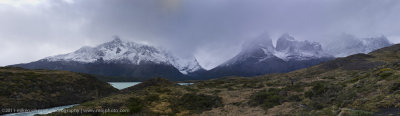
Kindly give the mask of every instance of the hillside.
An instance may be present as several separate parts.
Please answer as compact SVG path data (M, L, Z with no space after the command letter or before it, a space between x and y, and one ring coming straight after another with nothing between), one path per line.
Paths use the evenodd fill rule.
M130 114L153 115L251 115L317 115L315 116L324 115L359 116L399 114L400 90L400 44L392 46L380 49L368 54L359 54L333 60L313 67L282 74L271 74L252 78L230 77L205 81L200 81L190 86L180 86L161 79L148 82L127 89L116 95L84 103L71 109L104 109L108 108L127 109L131 111L119 114L126 115Z
M107 96L118 91L107 83L98 80L94 77L90 75L70 72L66 71L33 70L24 69L20 68L6 67L0 67L0 109L39 109L53 107L58 106L75 104ZM7 113L11 113L3 110L5 112L0 112L0 114Z

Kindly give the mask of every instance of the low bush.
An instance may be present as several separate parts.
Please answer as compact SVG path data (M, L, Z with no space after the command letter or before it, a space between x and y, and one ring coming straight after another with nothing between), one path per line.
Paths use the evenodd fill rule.
M273 107L277 105L280 105L283 100L284 100L284 96L280 96L279 93L282 90L274 88L271 88L267 90L263 90L255 93L251 96L251 99L250 104L254 106L261 105L264 109L268 109Z
M383 72L378 75L382 78L385 78L390 76L394 73L391 71L386 71L388 72Z
M305 97L311 98L314 97L333 97L341 90L342 86L337 84L332 84L325 82L316 82L312 83L312 89L309 91L305 92Z
M247 88L261 88L265 86L263 84L255 83L246 83L242 85L242 87Z
M343 111L342 115L343 114L345 116L373 116L374 115L373 112L371 112L360 110L351 110L350 109Z
M151 94L145 97L145 101L150 102L158 101L160 99L159 96L160 95L155 94Z
M312 89L304 93L304 96L307 98L311 99L311 101L309 105L314 109L319 109L317 110L324 108L327 104L331 104L337 102L337 103L341 103L339 99L338 98L339 94L343 91L343 86L339 84L333 84L325 82L319 81L321 82L316 82L312 83Z
M289 86L285 86L287 87L283 88L284 90L289 91L303 92L304 91L304 87L303 87L302 83L300 84L296 84Z
M177 107L181 107L184 109L191 110L195 112L199 112L203 111L210 110L213 108L222 106L222 98L218 96L213 96L209 95L190 93L186 93L188 94L185 94L178 100L176 105Z
M392 75L393 74L393 70L390 68L384 68L379 70L377 75L382 79L383 79Z
M134 113L138 113L139 112L143 109L144 105L141 99L134 97L133 97L129 99L128 102L128 107L130 111L130 112Z
M397 83L393 83L390 88L390 91L393 92L400 90L400 82L395 82Z

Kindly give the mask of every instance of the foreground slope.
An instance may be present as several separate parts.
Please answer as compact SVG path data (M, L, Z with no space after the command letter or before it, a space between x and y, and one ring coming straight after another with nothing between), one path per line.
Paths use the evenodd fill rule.
M134 114L145 115L214 115L242 115L261 116L268 115L272 116L277 115L313 115L317 116L324 115L360 116L379 115L398 114L400 106L400 44L380 49L368 54L358 54L343 58L336 59L313 67L282 74L271 74L252 78L232 77L197 82L193 85L187 86L180 86L164 80L146 82L147 84L139 85L129 88L116 95L84 103L71 109L104 109L109 108L126 109L130 112L118 113L122 115L130 115ZM100 115L107 115L113 113L97 114Z
M107 96L118 91L107 83L99 81L95 77L85 74L74 73L65 71L32 70L23 69L21 68L4 67L0 69L0 109L3 109L0 114L5 113L11 113L4 109L38 109L53 107L58 106L75 104Z

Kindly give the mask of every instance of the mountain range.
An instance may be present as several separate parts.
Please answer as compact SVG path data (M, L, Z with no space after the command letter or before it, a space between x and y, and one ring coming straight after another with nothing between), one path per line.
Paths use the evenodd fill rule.
M13 66L16 66L31 69L69 70L68 71L87 73L103 76L122 78L128 78L140 80L145 80L152 77L163 77L172 80L180 80L185 79L192 73L204 70L198 63L196 59L190 60L180 60L179 58L175 57L166 51L152 46L140 44L132 42L125 42L117 37L113 40L95 47L83 47L71 53L53 56L42 59L41 60L25 64L18 64Z
M252 76L273 73L281 73L288 72L299 69L315 65L320 63L326 61L333 59L334 57L324 52L322 48L321 44L315 42L305 41L298 41L288 34L283 34L277 41L276 48L273 44L272 40L267 33L263 35L245 43L242 47L242 51L234 57L226 62L211 70L207 72L207 76L213 77L230 76Z
M66 70L76 72L87 73L97 75L104 81L141 81L156 77L163 77L172 80L199 80L229 76L253 76L274 73L283 73L316 65L334 59L334 58L353 54L369 52L376 49L392 45L384 36L376 38L359 39L351 36L342 37L344 43L336 46L324 47L319 43L308 41L300 41L288 34L284 34L278 38L275 47L272 40L268 34L264 34L256 38L247 40L242 46L241 51L234 57L214 68L208 71L202 68L194 57L190 59L182 59L165 50L153 46L141 44L133 42L123 41L117 37L113 40L94 47L83 47L71 53L47 57L40 60L23 64L10 65L12 66L35 69ZM329 49L324 51L323 47Z
M355 54L360 53L362 53L366 54L374 50L385 47L393 45L385 36L372 37L362 38L356 37L350 34L343 34L338 37L335 37L334 41L331 41L326 44L324 48L325 48L326 52L335 56L336 57L344 57Z

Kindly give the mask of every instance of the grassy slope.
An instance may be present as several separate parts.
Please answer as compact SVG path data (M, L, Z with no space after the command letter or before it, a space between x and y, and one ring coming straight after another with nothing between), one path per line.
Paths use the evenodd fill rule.
M38 109L52 107L57 106L74 104L83 102L91 100L109 95L118 91L107 83L99 81L94 77L84 74L74 73L66 71L33 70L29 70L20 68L4 67L0 69L0 108L14 108L18 109L22 108L33 109Z
M283 74L271 74L252 78L230 77L205 81L201 81L191 86L181 86L173 84L164 84L169 82L165 81L161 81L162 85L154 84L140 85L126 90L116 95L88 102L72 108L75 109L88 108L86 109L119 108L131 109L131 113L123 113L122 115L134 114L155 115L163 114L172 115L329 115L369 115L390 114L388 113L397 114L395 109L400 107L400 45L395 45L390 47L384 48L368 54L360 54L338 59L316 66ZM149 83L158 83L158 81L148 82Z

